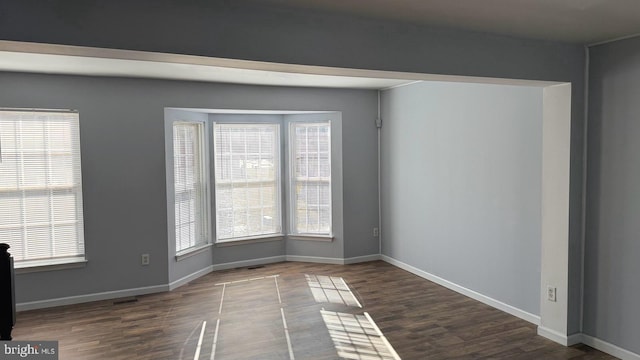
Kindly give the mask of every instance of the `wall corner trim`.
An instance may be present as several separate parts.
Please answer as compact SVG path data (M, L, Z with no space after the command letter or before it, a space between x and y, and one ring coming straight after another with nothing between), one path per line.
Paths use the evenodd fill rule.
M567 337L567 346L571 346L583 343L583 334L581 333L573 333L575 334L569 335Z
M540 325L540 317L497 300L449 281L437 276L407 264L385 255L381 255L381 259L386 262L428 280L454 291L478 301L522 319L536 325Z
M351 264L366 262L373 261L381 260L381 255L379 254L374 254L370 255L360 256L355 257L345 258L343 263L346 265Z
M572 341L578 341L570 345L569 336L566 335L552 329L539 325L537 329L537 334L564 346L570 346L576 344L580 342L581 338L580 334L571 335Z
M168 287L170 292L171 291L196 279L209 273L213 271L213 264L200 270L169 283Z

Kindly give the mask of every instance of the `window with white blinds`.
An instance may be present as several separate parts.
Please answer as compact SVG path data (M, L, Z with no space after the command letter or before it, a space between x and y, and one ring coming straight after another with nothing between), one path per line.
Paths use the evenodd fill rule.
M0 241L8 243L17 268L24 267L61 264L85 260L79 127L79 117L76 112L66 111L20 111L0 109Z
M251 124L217 123L214 127L215 196L216 204L216 225L217 241L222 242L281 234L281 220L280 145L278 124Z
M196 122L174 122L173 128L174 178L175 213L176 253L182 253L209 243L207 219L208 178L205 169L205 157L204 124Z
M330 122L311 123L301 122L290 123L290 148L291 170L290 178L291 202L291 230L292 234L309 235L332 235L331 170L331 129Z

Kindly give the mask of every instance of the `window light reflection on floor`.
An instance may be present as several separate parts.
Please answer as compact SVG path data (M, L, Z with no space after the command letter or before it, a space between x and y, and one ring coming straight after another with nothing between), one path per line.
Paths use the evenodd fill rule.
M362 315L356 315L322 310L321 314L339 356L344 359L373 360L386 359L397 360L401 359L368 314L366 312Z
M321 303L344 304L342 305L351 306L362 307L342 277L322 276L311 275L305 274L306 280L316 302Z

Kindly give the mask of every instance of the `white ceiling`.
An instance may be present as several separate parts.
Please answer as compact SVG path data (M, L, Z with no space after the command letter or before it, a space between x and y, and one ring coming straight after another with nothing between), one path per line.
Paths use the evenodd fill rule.
M589 44L640 34L640 0L635 0L261 0L267 3L316 10L327 10L340 13L354 14L372 18L395 20L429 25L442 26L523 37Z

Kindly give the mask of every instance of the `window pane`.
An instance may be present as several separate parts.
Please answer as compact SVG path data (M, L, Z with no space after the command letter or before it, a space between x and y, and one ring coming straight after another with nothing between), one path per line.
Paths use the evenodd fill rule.
M206 189L207 183L206 179L203 148L204 140L203 123L186 123L180 122L173 125L174 160L174 187L175 211L176 252L203 245L208 242L206 222Z
M214 129L214 140L216 204L217 237L218 241L226 241L241 238L281 233L280 205L279 126L275 124L215 124Z
M8 111L0 111L0 147L1 151L0 172L0 238L9 244L17 267L29 266L29 261L34 260L46 261L51 260L84 258L84 239L82 204L79 128L78 114L70 112Z
M321 123L291 123L292 164L291 187L293 203L292 232L299 234L309 234L330 235L332 231L331 226L331 175L330 122Z

